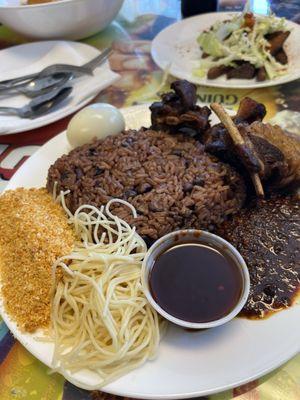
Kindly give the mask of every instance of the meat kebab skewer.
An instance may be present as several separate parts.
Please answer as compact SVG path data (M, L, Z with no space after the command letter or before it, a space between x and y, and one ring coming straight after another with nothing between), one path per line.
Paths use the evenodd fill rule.
M220 104L216 103L212 103L211 108L215 113L223 124L227 130L232 140L236 147L241 149L246 150L247 145L244 139L237 128L232 119L226 112L224 108ZM250 174L257 196L264 197L264 190L258 173L254 172Z

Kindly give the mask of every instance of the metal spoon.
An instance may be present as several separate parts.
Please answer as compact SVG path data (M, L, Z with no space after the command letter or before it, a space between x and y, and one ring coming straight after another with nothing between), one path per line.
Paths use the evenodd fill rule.
M49 93L43 95L32 100L26 105L22 107L18 108L10 107L0 107L0 114L15 115L21 118L28 118L33 119L45 114L49 112L66 98L67 98L73 89L72 87L64 87L55 90Z
M73 78L73 74L69 73L58 73L50 76L42 77L39 79L34 79L25 84L12 86L13 87L9 87L2 89L0 87L0 96L5 96L9 95L22 94L30 98L34 98L50 92L55 89L57 89L63 86L70 80Z

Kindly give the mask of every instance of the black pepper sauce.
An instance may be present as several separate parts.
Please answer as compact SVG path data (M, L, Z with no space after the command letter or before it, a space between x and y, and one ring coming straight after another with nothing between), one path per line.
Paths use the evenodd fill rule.
M283 197L279 196L266 200L261 200L248 209L244 210L230 221L226 222L218 229L218 233L236 247L243 257L248 267L250 276L250 293L247 301L240 315L249 318L265 318L276 312L292 305L300 293L300 205L298 197Z
M243 279L239 268L233 259L228 255L204 244L194 243L180 243L172 246L158 256L153 265L150 275L149 281L151 293L155 301L167 312L173 316L189 322L207 322L219 319L230 313L239 301L243 287Z

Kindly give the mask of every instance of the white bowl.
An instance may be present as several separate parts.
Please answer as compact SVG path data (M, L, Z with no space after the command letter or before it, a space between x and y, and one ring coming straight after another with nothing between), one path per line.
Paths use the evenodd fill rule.
M244 260L238 251L228 242L222 238L209 232L191 229L187 230L181 230L172 232L162 237L153 244L147 252L143 262L141 276L143 288L145 294L149 302L156 311L166 319L175 324L190 329L204 329L216 327L225 324L234 318L242 309L246 302L249 295L250 285L250 279L248 269ZM230 313L219 319L208 322L198 323L200 322L191 322L177 318L167 312L156 302L152 296L149 284L149 277L156 258L165 250L174 244L174 238L176 241L179 235L181 243L197 242L208 245L219 250L223 253L225 252L234 260L239 268L242 277L243 285L242 291L239 300Z
M75 40L85 38L102 30L109 25L116 16L123 4L123 0L59 0L55 2L44 3L35 5L21 5L21 0L0 0L0 22L17 32L28 37L39 39L70 39Z

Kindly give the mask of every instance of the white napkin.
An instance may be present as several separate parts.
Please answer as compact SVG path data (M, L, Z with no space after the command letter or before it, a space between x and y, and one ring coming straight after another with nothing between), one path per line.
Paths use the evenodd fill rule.
M1 80L12 79L26 74L36 73L47 66L58 63L66 63L79 66L83 64L93 57L88 55L87 52L82 52L82 47L80 43L69 41L46 41L44 42L35 42L9 48L2 52L1 59L4 64L0 66Z
M103 65L95 69L93 76L84 76L69 83L74 87L71 95L58 106L54 111L33 120L27 119L23 119L13 116L0 115L0 134L7 134L20 131L25 131L49 124L62 118L72 113L88 102L102 90L114 83L121 76L111 71L108 62ZM89 57L85 54L80 53L76 47L74 48L72 42L65 42L56 42L49 48L46 47L47 52L41 50L39 59L34 55L29 61L25 58L24 62L28 62L26 68L12 69L10 74L6 73L2 73L0 68L1 79L7 79L30 73L37 72L49 65L56 63L67 63L75 65L81 65L93 58L96 54ZM0 96L0 106L22 107L31 100L22 94L17 96L9 97ZM21 57L20 53L11 54L14 59ZM9 63L12 64L11 58Z

